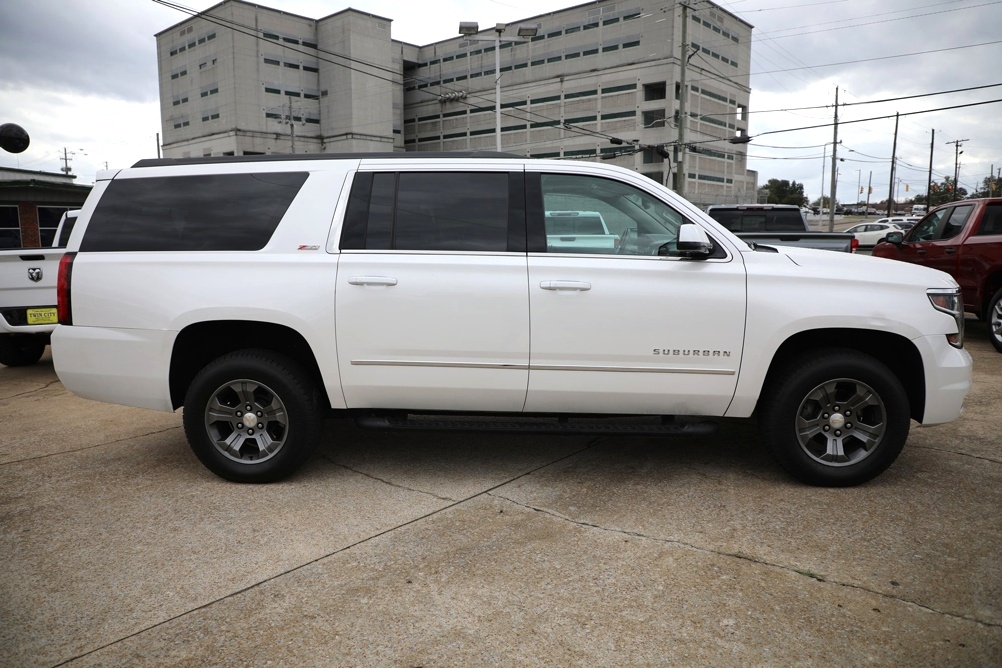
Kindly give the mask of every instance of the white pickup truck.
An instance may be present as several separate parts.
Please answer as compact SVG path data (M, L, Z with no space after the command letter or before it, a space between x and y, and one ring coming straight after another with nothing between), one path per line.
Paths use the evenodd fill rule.
M40 359L57 323L56 282L59 261L63 255L62 249L79 211L67 211L59 223L52 248L29 248L0 250L0 364L8 366L24 366L34 364Z
M149 160L122 171L99 173L59 268L59 320L52 342L56 371L66 388L84 398L167 411L181 408L188 443L207 468L232 481L268 482L290 475L309 458L328 416L352 417L362 426L401 429L503 429L672 435L699 432L719 417L758 418L764 443L787 471L809 484L844 486L868 481L890 466L905 444L912 419L928 426L955 420L971 384L971 359L963 347L963 315L957 283L946 273L876 258L815 250L751 247L659 183L627 170L599 163L535 160L500 154L438 154L416 153ZM592 248L581 240L555 249L548 221L599 214L604 228Z

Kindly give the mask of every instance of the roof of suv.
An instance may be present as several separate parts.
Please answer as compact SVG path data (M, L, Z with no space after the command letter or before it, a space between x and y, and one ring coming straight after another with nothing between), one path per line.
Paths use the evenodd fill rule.
M284 154L171 158L144 159L134 163L133 168L201 164L256 162L276 162L310 160L319 160L400 159L404 160L413 159L445 158L454 159L527 159L523 156L504 152L484 151L455 151L453 152L395 152Z

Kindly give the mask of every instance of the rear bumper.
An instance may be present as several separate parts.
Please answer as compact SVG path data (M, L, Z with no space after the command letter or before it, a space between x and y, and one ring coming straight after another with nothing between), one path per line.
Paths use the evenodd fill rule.
M168 412L173 412L169 388L169 361L176 332L164 331L68 326L58 326L51 339L52 353L56 373L67 390L80 397L104 402L153 409Z

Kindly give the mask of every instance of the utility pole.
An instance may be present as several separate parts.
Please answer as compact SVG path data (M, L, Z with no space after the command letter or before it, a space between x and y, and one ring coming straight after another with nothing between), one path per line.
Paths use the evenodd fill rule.
M63 152L63 157L59 159L63 160L64 166L60 169L65 175L70 175L72 170L69 165L71 161L70 156L75 155L79 152L86 155L82 148L77 151L68 151L68 149L64 147Z
M289 109L287 117L287 121L290 128L291 150L291 154L296 154L295 145L295 135L292 102L292 98L293 97L289 96Z
M926 203L927 211L931 210L932 206L931 199L931 192L934 148L935 136L935 128L932 131L932 139L930 145L930 152L929 167L926 194Z
M834 232L835 200L837 189L837 157L838 135L838 87L836 87L835 98L834 129L831 174L829 217L829 221L828 232Z
M869 173L866 202L865 209L866 213L864 214L867 216L869 215L868 210L869 210L870 194L872 191L872 169Z
M895 128L892 152L892 160L890 172L890 181L887 211L887 216L891 216L894 199L894 195L896 164L896 147L898 132L899 116L896 111L895 118Z
M678 135L674 151L675 191L681 197L685 198L685 189L687 174L685 168L685 133L687 122L687 68L689 47L688 32L688 17L689 5L684 1L679 3L681 7L681 24L680 77L679 81L680 89Z
M963 152L959 150L963 142L969 141L969 139L964 139L960 140L955 140L951 142L946 142L946 144L955 144L955 172L953 186L953 195L951 201L956 201L958 198L959 182L959 155L963 153Z

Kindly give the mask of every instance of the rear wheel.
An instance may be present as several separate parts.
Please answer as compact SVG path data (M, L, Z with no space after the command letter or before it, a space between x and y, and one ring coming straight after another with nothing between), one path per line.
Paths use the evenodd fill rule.
M236 482L264 483L277 481L293 473L308 459L320 437L324 421L317 390L304 369L289 358L271 351L245 350L220 357L201 370L192 381L185 398L183 421L188 442L196 456L212 471L221 477Z
M888 468L901 452L908 435L910 424L909 403L902 384L888 368L873 357L855 351L832 349L798 357L776 374L765 391L760 423L765 442L782 467L803 482L823 486L850 486L868 481Z
M991 298L988 305L986 321L988 326L989 339L997 351L1002 352L1002 289L999 289Z
M0 335L0 364L11 367L32 365L38 362L42 356L47 345L45 336L36 335L15 334L11 335Z

